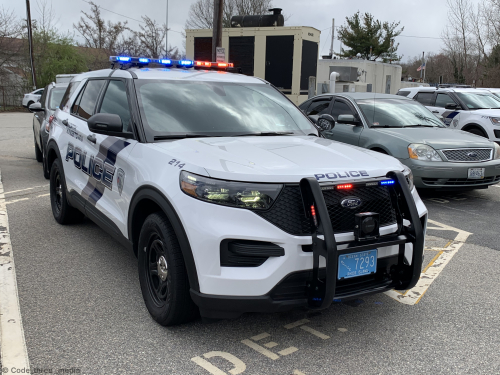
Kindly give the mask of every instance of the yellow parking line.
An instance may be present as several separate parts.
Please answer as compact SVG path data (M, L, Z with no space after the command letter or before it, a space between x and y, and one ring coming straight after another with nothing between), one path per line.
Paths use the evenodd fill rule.
M425 273L428 269L429 268L430 268L443 252L444 251L440 251L429 263L424 269L422 272L423 273Z

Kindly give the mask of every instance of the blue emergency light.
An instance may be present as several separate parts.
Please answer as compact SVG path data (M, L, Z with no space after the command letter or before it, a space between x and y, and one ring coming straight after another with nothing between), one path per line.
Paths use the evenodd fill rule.
M380 184L381 185L385 186L388 185L394 185L395 183L395 181L393 180L383 180L385 181L381 181Z

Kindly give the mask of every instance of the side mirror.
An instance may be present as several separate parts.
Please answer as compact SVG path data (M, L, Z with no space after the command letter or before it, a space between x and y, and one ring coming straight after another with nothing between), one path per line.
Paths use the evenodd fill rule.
M308 116L307 116L312 122L316 124L319 118L319 116L317 115L310 115Z
M445 105L445 109L452 110L457 109L457 107L459 107L457 104L453 103L448 103Z
M100 134L108 135L109 134L113 135L117 133L122 133L123 129L122 121L119 115L115 114L101 113L97 113L90 117L87 121L89 130L95 133Z
M324 115L320 115L316 123L319 128L323 131L327 131L332 130L335 126L335 121L333 117L331 115L327 114L322 114Z
M41 107L41 103L39 102L35 102L37 103L34 103L29 106L29 110L32 112L41 112L45 110Z
M359 120L353 115L351 114L346 114L342 115L339 115L337 121L338 123L351 124L355 125L359 124Z

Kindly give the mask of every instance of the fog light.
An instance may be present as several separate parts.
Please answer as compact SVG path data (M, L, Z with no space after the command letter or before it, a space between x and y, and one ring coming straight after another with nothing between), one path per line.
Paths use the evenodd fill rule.
M370 212L355 214L355 228L354 233L356 241L375 239L380 236L379 229L380 226L379 215L378 213Z

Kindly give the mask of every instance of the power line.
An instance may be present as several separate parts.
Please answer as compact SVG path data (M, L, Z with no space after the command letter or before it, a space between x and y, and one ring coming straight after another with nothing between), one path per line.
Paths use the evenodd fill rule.
M126 18L133 20L140 23L144 24L145 22L128 16L118 13L102 7L102 6L95 4L101 9L109 12L120 16ZM183 34L184 33L174 30L170 29L167 31L171 32L175 32L181 34ZM91 2L85 0L81 0L84 2L88 4L91 4Z

